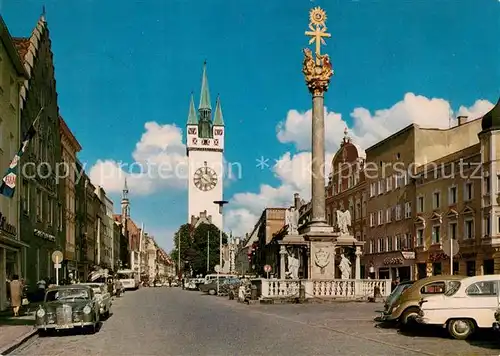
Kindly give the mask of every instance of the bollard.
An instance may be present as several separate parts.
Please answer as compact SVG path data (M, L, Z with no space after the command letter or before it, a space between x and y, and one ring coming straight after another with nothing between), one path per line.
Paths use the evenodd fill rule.
M252 284L251 287L251 300L257 300L258 298L258 294L257 296L258 291L257 290L257 286Z
M299 297L298 299L299 303L304 303L306 299L306 291L305 286L301 283L299 287Z

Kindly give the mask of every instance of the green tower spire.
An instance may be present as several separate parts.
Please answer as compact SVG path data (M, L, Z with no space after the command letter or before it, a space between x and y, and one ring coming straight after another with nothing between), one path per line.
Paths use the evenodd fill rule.
M189 111L187 123L187 125L197 125L198 123L197 114L195 108L194 101L194 97L192 92L191 95Z
M206 62L205 60L203 67L202 81L201 94L200 99L199 110L207 110L211 111L211 102L210 97L208 80L207 75Z
M214 116L214 120L213 125L216 126L224 126L224 124L222 112L219 95L218 94L216 101L216 107Z

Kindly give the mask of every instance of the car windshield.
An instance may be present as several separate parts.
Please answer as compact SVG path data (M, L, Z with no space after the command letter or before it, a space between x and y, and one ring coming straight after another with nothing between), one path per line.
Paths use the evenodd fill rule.
M73 300L77 299L78 300L84 300L89 299L89 295L88 290L84 289L70 288L72 289L61 289L57 290L49 291L46 296L46 302L56 301L69 300L69 299Z
M461 283L458 281L451 281L447 283L447 288L444 294L446 296L451 296L455 294L458 290L460 287Z

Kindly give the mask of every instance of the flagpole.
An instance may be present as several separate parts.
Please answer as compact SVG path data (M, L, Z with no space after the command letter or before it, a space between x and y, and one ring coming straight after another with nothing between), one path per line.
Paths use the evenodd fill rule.
M35 125L39 120L44 109L44 107L42 106L39 111L32 124L32 126L36 126Z

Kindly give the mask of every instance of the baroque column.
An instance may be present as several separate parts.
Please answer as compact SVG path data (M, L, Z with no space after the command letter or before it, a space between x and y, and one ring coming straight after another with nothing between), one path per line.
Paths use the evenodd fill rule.
M324 112L324 94L328 89L330 79L333 74L332 66L328 54L321 54L321 45L325 44L324 37L330 37L330 34L326 32L327 28L325 22L327 17L325 11L318 6L310 11L310 17L309 30L304 33L311 38L309 44L315 44L315 50L314 54L309 48L304 48L303 72L307 86L312 96L312 139L311 184L312 188L311 195L311 218L305 232L307 231L323 233L332 233L326 222L325 205L325 135Z

